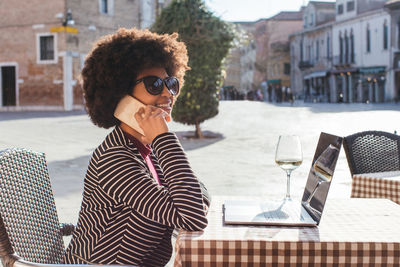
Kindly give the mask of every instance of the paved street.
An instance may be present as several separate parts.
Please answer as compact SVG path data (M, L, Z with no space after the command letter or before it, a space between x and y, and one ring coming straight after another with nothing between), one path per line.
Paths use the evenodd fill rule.
M288 104L277 105L258 102L242 101L223 101L220 105L220 112L218 116L205 122L201 127L207 135L214 135L218 138L199 140L186 139L182 137L195 128L171 122L170 128L180 136L196 174L207 186L212 195L260 195L266 198L282 198L285 193L285 174L274 162L275 145L280 134L296 134L300 136L303 148L303 164L292 174L292 193L295 199L301 197L320 131L343 136L360 131L373 129L391 132L399 131L400 105L392 104L312 104L295 103L293 107ZM81 111L72 112L26 112L0 113L0 149L11 147L23 147L45 152L48 163L60 219L63 222L76 222L80 204L83 180L91 153L110 130L100 129L92 125L87 115ZM331 191L328 198L349 198L351 180L344 152L342 149L332 184Z

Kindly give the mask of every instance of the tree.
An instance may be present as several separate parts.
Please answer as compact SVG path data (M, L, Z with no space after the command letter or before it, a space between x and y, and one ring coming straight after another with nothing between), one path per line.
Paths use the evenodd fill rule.
M203 137L200 127L200 123L217 115L219 102L218 95L218 91L222 83L222 63L227 54L232 42L234 35L230 25L212 14L205 6L203 0L173 0L171 4L164 9L152 27L152 31L163 34L177 32L179 33L179 39L185 43L188 50L190 70L187 71L185 77L185 83L171 115L175 121L196 126L195 137L199 139Z

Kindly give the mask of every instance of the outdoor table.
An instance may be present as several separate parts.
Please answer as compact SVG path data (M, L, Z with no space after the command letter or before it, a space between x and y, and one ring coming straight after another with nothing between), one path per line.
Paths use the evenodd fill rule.
M400 204L400 171L393 171L389 172L383 172L373 173L357 174L353 176L352 182L352 186L351 197L358 198L386 198Z
M222 204L228 197L214 197L208 216L209 224L203 231L193 232L181 230L176 241L174 266L319 266L400 266L400 233L399 229L400 215L400 206L387 199L328 199L325 208L320 225L315 227L251 226L232 226L224 225L223 220ZM250 199L248 198L234 197L237 199Z

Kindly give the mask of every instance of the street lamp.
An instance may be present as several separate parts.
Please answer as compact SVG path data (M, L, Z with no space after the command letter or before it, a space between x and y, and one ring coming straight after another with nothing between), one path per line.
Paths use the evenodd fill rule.
M72 15L71 9L68 9L66 15L65 20L63 22L63 26L70 26L75 25L75 21L73 20Z

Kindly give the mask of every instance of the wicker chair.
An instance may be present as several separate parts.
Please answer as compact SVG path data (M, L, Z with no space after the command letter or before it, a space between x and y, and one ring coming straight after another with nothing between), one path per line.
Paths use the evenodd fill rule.
M350 135L344 138L344 148L351 174L382 172L400 170L400 136L391 133L379 131L365 131Z
M58 218L46 162L44 153L36 152L24 149L15 149L0 150L0 256L4 267L25 267L44 266L48 267L63 266L78 266L76 265L63 265L64 247L62 236L71 235L74 229L72 224L60 224Z

